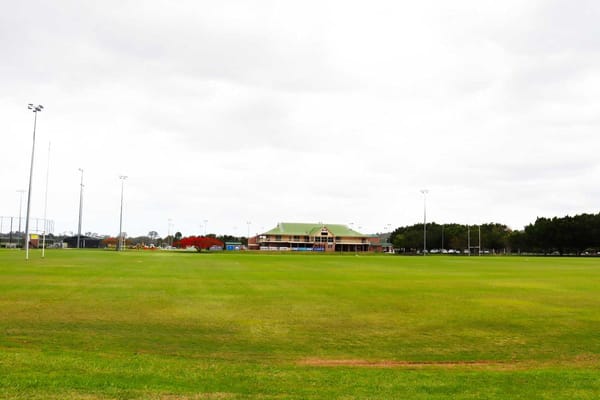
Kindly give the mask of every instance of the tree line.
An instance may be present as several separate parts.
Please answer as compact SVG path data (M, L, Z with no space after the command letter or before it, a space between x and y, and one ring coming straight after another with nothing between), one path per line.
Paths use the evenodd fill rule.
M523 230L511 230L507 225L496 223L489 223L471 226L453 223L440 225L434 222L426 224L426 248L429 252L434 249L454 249L463 252L471 247L471 252L483 251L493 253L505 253L570 254L597 254L600 250L600 213L598 214L583 214L572 216L545 218L537 218L535 222L526 226ZM389 240L395 248L407 253L421 251L424 247L424 230L422 223L398 228L391 233ZM479 249L479 237L481 237L481 249Z
M211 233L204 235L193 235L184 237L181 232L177 232L173 235L169 235L162 237L155 231L151 231L146 235L134 237L129 237L124 233L125 238L124 242L126 247L143 247L147 246L160 247L165 247L169 246L186 248L185 247L194 245L195 247L204 249L209 248L214 245L221 246L226 242L239 242L246 246L249 238L229 235L218 235ZM102 245L108 247L116 247L118 241L117 237L106 236L102 238Z

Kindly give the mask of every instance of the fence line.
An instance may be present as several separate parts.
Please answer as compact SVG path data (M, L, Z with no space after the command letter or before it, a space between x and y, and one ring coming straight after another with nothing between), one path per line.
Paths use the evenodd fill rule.
M11 234L9 233L18 234L16 233L24 234L26 218L22 217L0 216L0 234ZM44 220L43 218L30 218L30 233L42 234L45 230L47 234L54 234L54 221L49 219Z

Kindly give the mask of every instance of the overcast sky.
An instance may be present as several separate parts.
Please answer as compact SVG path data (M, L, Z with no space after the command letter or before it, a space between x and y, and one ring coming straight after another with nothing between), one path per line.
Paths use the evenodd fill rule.
M161 237L174 230L189 235L208 232L244 235L268 230L281 221L353 224L368 234L423 221L423 188L427 188L427 220L442 223L504 223L518 230L538 217L600 212L600 2L594 1L305 1L34 1L5 3L0 18L0 216L19 215L19 189L27 190L34 115L27 108L28 102L45 105L38 118L31 215L42 218L48 148L51 141L48 218L55 221L54 233L77 231L80 168L84 169L83 232L116 235L119 229L120 175L128 175L125 185L124 231L136 237L155 229Z

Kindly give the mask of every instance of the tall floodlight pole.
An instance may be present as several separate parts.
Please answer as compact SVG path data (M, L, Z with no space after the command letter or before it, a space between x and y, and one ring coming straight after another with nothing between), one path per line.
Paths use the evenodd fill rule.
M249 221L247 221L247 239L249 242L250 234L250 228L251 222Z
M31 203L32 183L33 168L34 162L35 140L36 129L37 119L37 113L42 111L44 107L41 105L36 105L29 103L28 107L34 114L34 124L33 133L32 148L30 169L28 194L27 201L26 221L25 240L26 260L30 259L29 258L29 227L30 207Z
M118 251L122 250L123 242L122 219L123 221L123 201L124 181L129 177L122 175L118 177L121 181L121 193L120 212L120 216L119 235L119 239L117 247L117 251Z
M423 253L424 257L426 254L426 197L429 191L427 189L423 189L419 191L423 194L424 208L424 228L423 232L424 236Z
M81 172L80 187L80 198L79 205L78 226L77 247L78 248L80 248L81 233L82 223L82 214L83 192L83 175L84 171L81 167L77 169Z
M206 238L207 228L207 224L208 220L205 219L203 222L204 222L204 235Z

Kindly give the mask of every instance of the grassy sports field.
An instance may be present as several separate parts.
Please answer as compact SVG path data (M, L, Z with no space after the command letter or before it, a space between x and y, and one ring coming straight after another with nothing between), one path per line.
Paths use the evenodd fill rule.
M22 251L4 250L0 252L0 399L366 399L596 399L600 397L600 259L500 257L401 257L397 256L218 254L57 250L48 252L45 260L36 251L26 263Z

